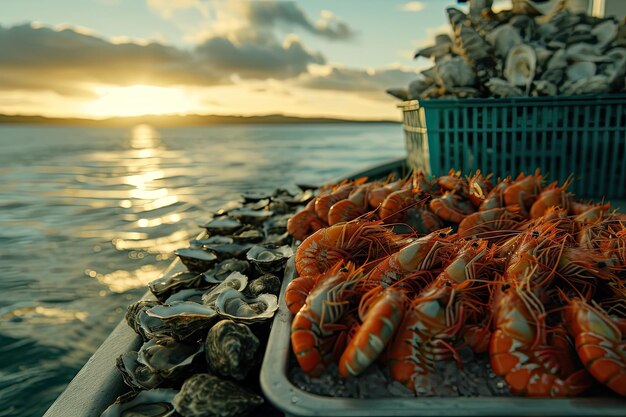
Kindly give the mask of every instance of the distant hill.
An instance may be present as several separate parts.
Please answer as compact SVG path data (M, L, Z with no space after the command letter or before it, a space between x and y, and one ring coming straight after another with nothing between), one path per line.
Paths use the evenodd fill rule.
M126 127L144 123L157 127L166 127L223 124L319 124L342 123L399 123L392 120L355 120L319 117L313 118L289 116L277 114L257 116L233 116L211 115L149 115L130 117L115 117L104 119L70 118L59 118L29 115L6 115L0 114L0 124L23 124L56 125L90 126L99 127Z

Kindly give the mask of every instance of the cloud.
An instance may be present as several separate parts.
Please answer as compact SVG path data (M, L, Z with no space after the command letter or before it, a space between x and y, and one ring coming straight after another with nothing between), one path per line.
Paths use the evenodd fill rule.
M180 85L213 85L228 84L235 73L244 78L266 79L271 78L282 79L296 76L307 71L307 65L311 63L322 64L326 61L321 54L308 51L297 38L289 37L282 45L273 39L235 42L223 37L215 37L189 51L157 43L141 44L131 42L125 43L114 43L97 36L79 33L71 29L56 30L42 26L20 25L9 28L0 27L0 83L0 89L50 90L63 94L77 95L88 93L87 84L100 84L119 85L148 84L157 86Z
M406 86L411 81L418 77L418 73L414 71L400 68L393 68L374 70L368 70L340 67L328 67L315 70L315 75L309 74L300 77L296 82L297 85L311 89L326 90L347 91L369 93L375 92L382 93L386 89L393 86Z
M412 1L404 4L400 6L401 10L413 12L417 12L422 10L425 8L425 4L419 1Z

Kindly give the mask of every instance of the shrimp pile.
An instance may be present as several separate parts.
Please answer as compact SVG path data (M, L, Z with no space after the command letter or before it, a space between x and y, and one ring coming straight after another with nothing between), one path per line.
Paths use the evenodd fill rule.
M375 363L388 368L392 378L417 393L425 391L438 361L455 361L460 368L463 364L458 349L468 347L478 354L489 355L492 370L506 381L512 394L533 397L577 396L599 384L626 397L626 217L604 204L577 201L567 189L570 182L546 184L540 172L492 182L492 175L484 176L479 172L467 177L451 170L449 174L429 181L422 173L398 181L368 182L364 179L329 187L292 218L290 233L301 242L295 254L297 277L288 286L284 297L293 316L291 339L293 351L302 370L311 376L318 376L334 363L344 378L358 376Z

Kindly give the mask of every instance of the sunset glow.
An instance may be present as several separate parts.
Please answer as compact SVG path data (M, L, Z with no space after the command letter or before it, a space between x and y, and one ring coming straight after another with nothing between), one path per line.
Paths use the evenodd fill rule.
M185 114L197 109L193 101L187 96L183 90L175 88L158 87L145 85L135 85L127 87L109 87L96 90L99 97L85 105L85 113L93 117L134 116L149 114Z

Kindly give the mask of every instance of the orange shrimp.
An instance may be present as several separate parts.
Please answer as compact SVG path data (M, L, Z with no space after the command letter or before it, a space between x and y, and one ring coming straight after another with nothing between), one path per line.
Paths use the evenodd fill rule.
M298 275L315 275L323 272L340 260L346 260L361 263L368 259L376 259L394 251L397 246L399 238L390 230L382 225L382 221L372 221L362 218L358 218L349 222L341 223L319 230L304 240L297 249L295 259Z
M327 222L328 220L328 213L332 205L348 197L349 195L355 187L366 182L367 178L363 177L351 182L343 183L335 187L332 191L318 196L315 200L315 211L320 218Z
M587 210L577 215L574 219L578 223L583 225L595 223L605 217L608 211L611 207L611 205L607 203L607 204L598 205L594 206Z
M431 211L427 205L417 205L407 210L407 215L406 224L412 228L417 234L429 234L444 227L443 221L435 214Z
M339 361L339 372L344 377L360 375L364 371L378 358L394 334L402 319L406 308L407 297L404 291L395 287L376 287L363 297L359 310L359 315L362 320L362 324L347 346Z
M475 209L469 200L467 200L461 195L454 192L446 192L443 196L430 200L430 209L439 217L443 220L455 223L459 223L468 215L476 211Z
M352 220L366 213L368 206L368 196L369 184L364 184L353 190L347 198L337 202L331 206L328 212L328 224L331 225Z
M514 285L507 288L501 288L496 298L494 319L495 327L490 343L490 358L493 371L504 378L513 394L535 397L558 397L579 395L591 386L593 381L585 369L580 369L566 374L564 369L553 368L554 347L548 345L546 337L545 312L543 305L533 293L524 289L522 285Z
M295 315L305 303L308 295L315 286L320 278L320 275L304 275L306 276L301 276L294 279L289 283L285 291L285 302L290 312Z
M300 366L305 373L312 375L319 375L335 358L335 347L337 343L339 326L337 324L350 306L347 300L354 282L351 278L361 272L353 267L350 263L345 269L340 261L329 272L327 278L320 282L308 295L305 303L295 316L291 326L291 342L293 351Z
M586 368L594 378L622 396L626 396L626 319L612 317L601 307L595 303L589 303L579 297L568 300L568 305L565 311L565 322L570 332L574 336L577 353Z
M495 208L489 210L479 211L469 215L460 222L457 232L460 237L468 237L475 236L498 241L508 236L502 232L515 231L520 225L524 218L509 208Z
M493 174L491 173L484 178L480 170L477 170L473 176L469 178L468 182L469 186L469 200L473 203L475 207L480 207L482 203L486 200L487 196L494 187L493 183L490 180Z
M529 214L528 211L540 192L544 178L540 174L539 168L537 169L534 175L525 176L523 172L517 177L515 181L503 191L503 195L506 206L512 206L516 205L520 207L520 213L528 218Z
M318 217L314 209L315 200L311 200L305 207L305 208L288 219L287 226L287 232L297 240L303 240L312 233L326 226L326 222Z
M420 193L420 190L416 188L405 188L400 190L390 193L380 206L379 211L379 217L387 223L399 223L404 221L407 217L407 209L413 205L417 204Z
M535 219L543 216L550 207L557 206L566 210L569 210L573 194L566 191L571 182L571 178L570 176L561 187L557 187L557 182L552 183L541 191L541 192L530 208L530 218Z
M498 182L495 186L489 193L479 206L479 211L483 211L488 210L495 208L501 208L505 206L504 198L503 194L505 189L509 187L512 179L508 177L503 180Z
M461 304L454 302L454 289L448 285L431 285L417 299L413 300L405 314L396 334L388 348L386 354L387 362L393 379L401 383L411 390L419 391L424 388L422 379L426 379L434 372L435 360L446 360L456 355L452 347L446 340L453 338L460 332L463 321L463 309ZM440 284L444 281L435 281Z
M433 232L410 243L394 253L386 257L371 270L368 275L369 281L381 282L388 285L418 271L424 271L429 270L442 263L443 259L439 254L441 249L449 244L446 238L451 232L451 228L447 228L436 232Z
M390 193L400 190L406 182L405 180L398 180L393 182L379 186L374 187L373 186L368 195L368 204L371 209L375 209L379 207L384 201Z

